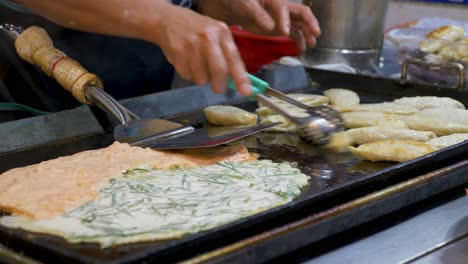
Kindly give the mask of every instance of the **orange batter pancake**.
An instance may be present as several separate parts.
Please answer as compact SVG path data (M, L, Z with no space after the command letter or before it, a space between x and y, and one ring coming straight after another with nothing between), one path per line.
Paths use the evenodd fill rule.
M155 168L167 169L173 166L183 166L192 167L212 164L222 161L246 161L255 159L244 146L239 145L213 149L203 149L203 151L185 151L179 152L159 151L132 146L117 142L106 148L81 152L76 154L47 161L34 165L10 170L0 175L0 210L12 214L22 214L38 219L47 219L55 217L70 209L74 208L86 202L97 198L99 189L107 183L108 179L118 177L127 170L143 165L149 165Z

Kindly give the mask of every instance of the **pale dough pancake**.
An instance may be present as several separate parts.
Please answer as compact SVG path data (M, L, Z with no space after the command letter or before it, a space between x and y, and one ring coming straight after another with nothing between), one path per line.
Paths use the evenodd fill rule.
M468 125L460 123L448 121L441 119L428 116L418 115L409 116L409 117L403 120L409 128L414 130L425 131L430 131L434 132L438 136L443 136L452 134L457 133L468 133Z
M349 133L346 132L348 131L342 131L344 132L339 132L332 134L330 138L330 142L326 145L324 147L338 153L341 153L349 151L348 147L354 144L353 139Z
M410 129L418 130L423 131L431 131L435 132L439 136L448 135L456 133L468 133L468 110L463 109L447 108L431 108L422 110L416 114L408 117L404 119L405 122Z
M297 125L294 122L287 118L281 115L277 114L273 115L269 115L263 118L260 122L260 124L268 125L274 123L278 122L282 123L274 127L268 129L268 131L280 132L297 133L299 129Z
M203 111L209 123L218 126L237 126L246 125L244 126L253 125L257 125L257 115L246 111L237 107L225 105L214 105L204 108Z
M468 140L468 133L456 133L458 134L454 134L433 139L428 142L431 145L435 148L440 149L452 146Z
M435 133L426 131L418 131L414 130L379 126L367 127L352 129L346 131L333 134L329 144L324 146L337 152L343 152L348 150L347 147L356 144L362 144L379 141L390 140L406 140L426 142L436 137Z
M445 108L433 108L429 109L425 109L416 114L416 116L421 116L428 117L445 121L459 124L468 125L468 110L463 109Z
M452 44L442 48L438 54L441 58L447 61L450 61L459 60L463 57L458 53L458 48Z
M436 29L430 32L426 35L427 41L422 41L419 45L420 50L424 52L431 53L436 53L440 51L444 47L448 45L452 42L463 38L464 34L464 28L459 26L451 25L447 25Z
M454 99L446 97L424 96L419 96L415 97L405 97L395 100L394 102L399 104L408 105L416 108L420 110L431 108L454 108L465 109L465 106L460 102Z
M384 141L380 141L364 144L356 148L352 147L349 148L352 153L361 159L375 162L380 161L405 162L419 157L428 154L437 150L438 149L434 148L429 144L423 142L404 140L386 140Z
M351 141L355 144L362 144L379 141L388 140L406 140L426 142L436 137L436 135L434 132L426 131L419 131L407 129L396 129L385 127L365 127L363 128L352 129L345 132L350 135Z
M378 112L390 114L405 115L410 115L419 112L417 108L411 106L394 103L384 102L386 103L367 104L363 104L347 106L334 106L337 110L344 113L349 112Z
M389 114L380 112L349 112L347 113L343 113L342 116L344 120L345 126L348 128L356 128L374 126L383 126L393 128L407 128L406 124L401 120L402 116L398 115Z
M453 25L446 25L441 27L440 27L428 33L426 36L429 39L441 39L451 41L456 41L464 37L464 28L459 26Z
M324 93L330 100L330 104L333 105L346 106L357 105L360 103L360 99L358 95L354 92L350 90L346 89L336 88L325 90Z
M259 103L259 107L256 112L260 119L260 124L269 124L277 122L281 122L282 124L276 126L268 129L268 131L281 132L285 132L296 133L298 129L297 125L293 122L285 117L276 113L271 109ZM328 97L319 95L309 94L287 94L292 98L308 106L317 106L324 105L329 103ZM303 109L294 106L282 100L272 97L271 100L276 104L282 107L292 115L302 117L307 116Z
M446 46L450 44L451 43L446 40L436 39L430 39L420 42L419 47L419 49L423 52L433 54L433 53L437 53Z

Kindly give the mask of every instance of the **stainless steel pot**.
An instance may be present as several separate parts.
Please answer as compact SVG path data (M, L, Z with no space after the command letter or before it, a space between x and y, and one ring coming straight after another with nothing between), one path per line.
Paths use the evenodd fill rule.
M316 48L309 49L303 54L302 59L305 64L310 66L325 63L345 63L358 69L367 70L371 70L377 65L383 41L384 24L389 0L304 0L304 4L310 6L319 21L322 32L322 36L318 40Z

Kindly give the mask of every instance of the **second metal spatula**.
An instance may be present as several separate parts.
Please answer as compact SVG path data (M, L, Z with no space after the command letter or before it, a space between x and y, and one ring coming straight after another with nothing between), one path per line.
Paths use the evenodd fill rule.
M89 72L76 61L54 47L53 43L46 31L38 27L31 27L23 31L21 28L10 25L0 25L0 30L4 30L15 39L15 45L17 52L21 58L39 67L49 76L55 79L78 100L85 104L95 104L116 119L121 124L114 129L114 136L116 140L138 146L165 149L210 147L228 143L274 126L278 124L260 125L247 128L226 128L223 134L210 135L209 129L198 129L162 119L140 119L119 103L112 97L104 92L102 82L99 77Z

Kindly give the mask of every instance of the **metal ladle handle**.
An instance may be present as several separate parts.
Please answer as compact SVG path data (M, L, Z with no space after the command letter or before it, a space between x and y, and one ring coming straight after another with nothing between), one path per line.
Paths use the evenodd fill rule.
M461 92L464 91L465 77L465 68L462 64L457 62L443 63L432 63L426 62L422 60L414 58L408 58L403 61L400 80L402 83L406 83L408 80L409 65L415 65L422 66L428 68L436 67L439 68L453 69L457 70L458 76L458 80L457 84L452 88L454 88Z
M22 28L7 24L2 24L0 28L8 33L15 41L15 47L18 54L21 58L34 65L38 66L49 76L53 78L75 97L79 102L86 104L95 104L103 110L112 115L112 117L124 125L130 121L139 118L123 106L103 90L103 84L100 78L96 75L89 72L80 64L75 60L69 57L59 49L55 48L51 39L45 30L39 27L33 26L23 31Z

